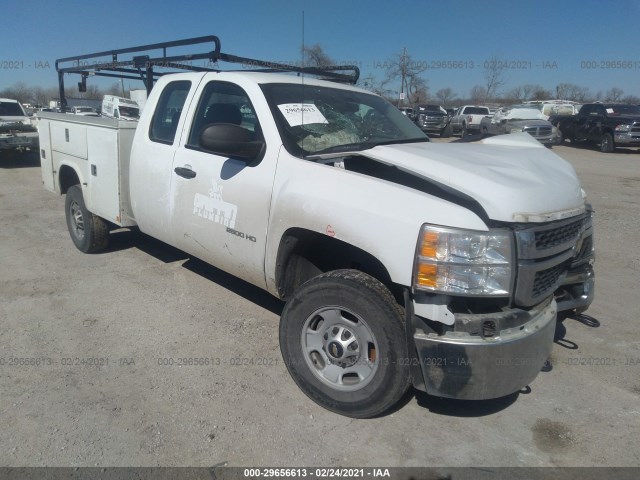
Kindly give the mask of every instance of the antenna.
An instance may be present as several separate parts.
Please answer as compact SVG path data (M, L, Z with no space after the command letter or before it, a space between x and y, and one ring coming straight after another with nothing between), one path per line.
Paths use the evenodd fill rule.
M302 12L302 65L303 69L301 73L301 92L302 96L300 104L301 111L301 115L302 129L304 130L304 77L305 57L305 24L304 9ZM304 153L304 135L301 142L301 148Z

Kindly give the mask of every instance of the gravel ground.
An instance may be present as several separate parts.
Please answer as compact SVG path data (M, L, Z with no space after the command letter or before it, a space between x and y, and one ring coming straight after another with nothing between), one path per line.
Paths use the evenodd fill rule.
M640 466L640 349L638 338L640 255L640 155L636 150L607 155L588 149L560 146L553 150L574 165L596 210L597 279L596 298L586 318L566 321L558 327L550 371L541 373L529 392L487 402L447 401L412 392L396 410L380 419L351 420L318 408L293 384L280 357L277 334L281 303L268 294L146 236L125 231L113 233L113 244L105 254L85 255L74 249L66 229L63 210L64 199L42 190L38 157L0 154L0 452L0 466L208 466L224 462L231 466L283 465L356 466ZM174 365L181 359L209 359L209 365Z

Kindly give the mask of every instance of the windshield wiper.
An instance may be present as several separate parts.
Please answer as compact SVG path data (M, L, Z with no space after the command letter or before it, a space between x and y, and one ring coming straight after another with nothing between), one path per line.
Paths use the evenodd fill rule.
M399 139L376 142L371 142L371 148L378 146L391 145L396 144L415 143L430 142L430 138L424 137L405 139L397 140Z
M428 142L430 141L428 137L419 137L421 138L403 139L399 140L397 139L378 142L365 142L333 146L317 151L305 156L306 159L313 159L328 154L345 152L346 153L356 151L367 150L379 146L397 144L411 143Z
M307 155L303 158L313 158L317 156L334 153L349 152L358 151L368 149L375 145L369 143L363 142L361 143L357 143L333 146L314 152L309 155Z

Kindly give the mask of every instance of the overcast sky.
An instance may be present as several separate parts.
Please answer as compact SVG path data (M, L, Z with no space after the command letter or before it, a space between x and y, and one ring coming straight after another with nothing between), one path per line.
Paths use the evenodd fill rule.
M373 0L271 1L202 1L40 0L0 1L2 7L0 63L0 90L18 81L45 87L56 85L55 58L164 41L214 34L221 38L223 52L276 61L299 61L302 41L302 14L304 10L304 40L307 45L318 44L337 62L358 62L363 76L384 77L385 62L405 48L414 60L430 67L424 74L433 95L439 88L450 87L460 96L467 96L471 87L484 82L483 69L486 61L495 55L508 65L505 90L527 83L540 85L552 91L559 82L572 83L587 87L594 93L616 87L640 97L640 52L638 39L640 0L597 1L593 0L480 1L476 0L404 1ZM142 86L131 81L130 88Z

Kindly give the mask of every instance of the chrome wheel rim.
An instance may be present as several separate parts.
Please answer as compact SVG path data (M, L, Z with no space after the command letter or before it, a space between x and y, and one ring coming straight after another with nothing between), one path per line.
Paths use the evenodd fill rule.
M76 238L80 240L84 239L85 232L84 221L82 211L80 205L75 200L70 203L69 210L71 222L71 228Z
M334 389L342 391L354 391L365 387L374 377L379 365L378 346L376 339L367 323L358 315L344 308L335 306L321 308L312 313L305 321L300 338L302 351L306 363L311 371L320 381Z

